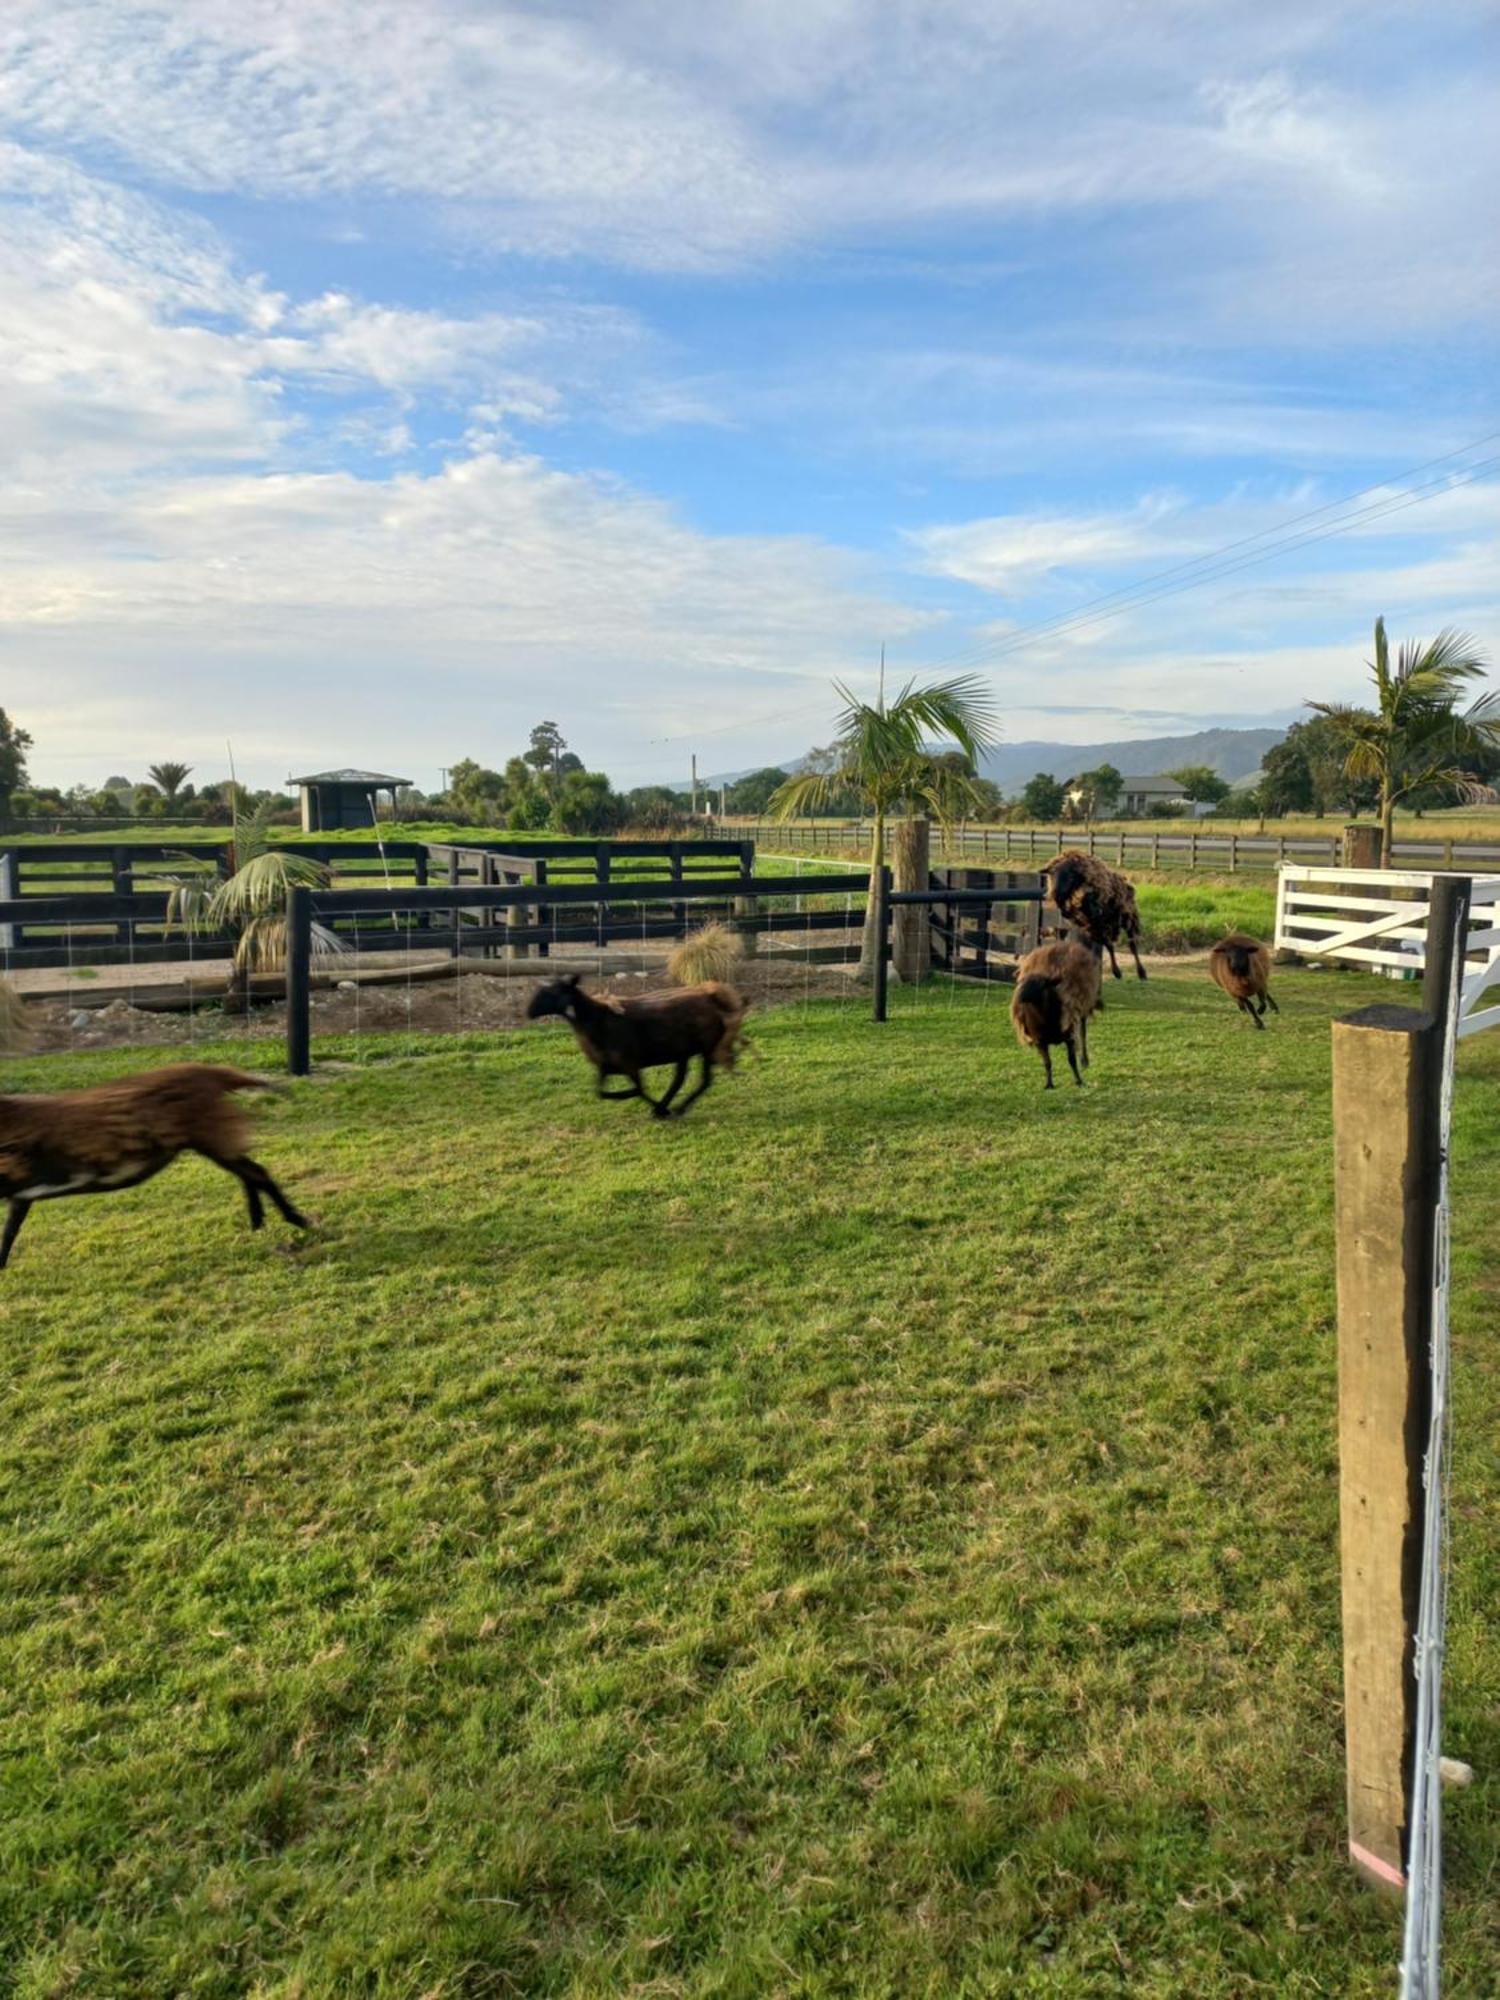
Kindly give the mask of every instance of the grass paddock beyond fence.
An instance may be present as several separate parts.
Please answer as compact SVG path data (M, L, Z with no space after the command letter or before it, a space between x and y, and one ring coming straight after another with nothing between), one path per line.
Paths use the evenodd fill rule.
M319 1044L320 1075L264 1114L256 1151L322 1226L299 1251L274 1222L252 1237L233 1182L195 1161L132 1193L37 1207L3 1276L0 1989L41 1996L643 1996L1390 1996L1400 1912L1361 1888L1344 1860L1328 1019L1405 989L1333 971L1277 974L1282 1017L1255 1034L1199 972L1107 984L1089 1089L1043 1093L1040 1063L1012 1041L1002 991L894 987L884 1029L854 1000L795 1005L751 1022L759 1054L673 1125L595 1099L566 1033ZM1447 1744L1481 1775L1447 1806L1446 1992L1476 2000L1500 1987L1495 1911L1500 1468L1493 1309L1500 1236L1500 1037L1461 1049L1455 1173L1456 1438ZM4 1088L49 1088L144 1065L123 1052L7 1063Z

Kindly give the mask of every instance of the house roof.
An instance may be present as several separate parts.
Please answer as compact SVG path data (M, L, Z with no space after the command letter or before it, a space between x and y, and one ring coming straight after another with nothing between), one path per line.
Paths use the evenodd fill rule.
M1181 796L1185 789L1179 781L1164 775L1148 775L1144 776L1122 776L1121 789L1123 793L1154 793L1173 796Z
M351 768L343 768L299 777L289 777L287 783L303 786L338 784L382 789L410 784L410 779Z

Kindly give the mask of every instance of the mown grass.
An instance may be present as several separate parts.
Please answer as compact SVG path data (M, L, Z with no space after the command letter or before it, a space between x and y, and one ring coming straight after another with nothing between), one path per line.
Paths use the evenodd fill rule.
M342 1045L267 1118L258 1151L324 1224L299 1254L244 1231L233 1184L196 1162L141 1191L36 1212L5 1275L1 1695L4 1978L19 1996L897 1995L1390 1995L1399 1917L1356 1885L1343 1859L1327 1019L1392 987L1333 972L1280 977L1281 1020L1254 1035L1198 974L1111 987L1088 1090L1042 1094L1040 1066L1011 1042L1001 995L897 988L886 1029L837 1001L766 1016L755 1061L673 1126L594 1099L564 1034ZM1456 1169L1458 1400L1449 1741L1482 1775L1448 1806L1447 1992L1496 1991L1497 1529L1495 1290L1500 1042L1464 1046ZM143 1059L121 1053L10 1065L14 1088L117 1072Z

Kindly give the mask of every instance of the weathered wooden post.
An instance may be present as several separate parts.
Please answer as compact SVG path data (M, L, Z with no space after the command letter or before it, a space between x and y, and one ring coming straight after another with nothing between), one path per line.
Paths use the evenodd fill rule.
M116 846L111 849L111 874L112 894L117 899L129 899L133 886L133 852L128 846ZM129 947L132 937L130 917L122 913L116 922L116 944Z
M287 899L286 986L287 1027L286 1032L286 1056L288 1072L303 1077L310 1072L311 891L304 887L291 887Z
M1441 1146L1441 1095L1447 1000L1466 917L1469 883L1459 878L1433 882L1422 1010L1376 1004L1335 1022L1332 1030L1338 1322L1340 1513L1348 1835L1351 1860L1368 1881L1391 1890L1404 1888L1417 1696L1413 1670L1424 1520L1423 1461L1429 1425L1434 1242Z
M1342 864L1346 869L1374 870L1380 868L1380 830L1379 825L1352 823L1344 827L1342 841Z
M893 912L893 957L898 978L905 983L918 983L930 977L931 945L931 911L928 905L898 905ZM930 880L930 821L921 817L899 822L894 830L892 857L892 882L898 892L927 891Z

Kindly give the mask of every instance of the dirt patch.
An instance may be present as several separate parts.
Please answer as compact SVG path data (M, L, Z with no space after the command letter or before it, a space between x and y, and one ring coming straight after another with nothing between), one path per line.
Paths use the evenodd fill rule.
M382 985L348 982L312 993L312 1036L406 1033L438 1034L512 1030L522 1026L535 980L466 973L457 978ZM155 1044L186 1049L206 1041L285 1039L287 1013L283 1004L256 1005L248 1017L229 1016L211 1002L180 1012L155 1011L118 998L102 1008L83 1008L76 998L31 1001L27 1020L38 1051ZM757 958L746 961L735 983L757 1011L816 998L846 996L856 990L841 968L799 966L795 962ZM668 983L662 970L595 975L583 969L590 989L624 995L662 989ZM538 968L534 979L551 976Z

